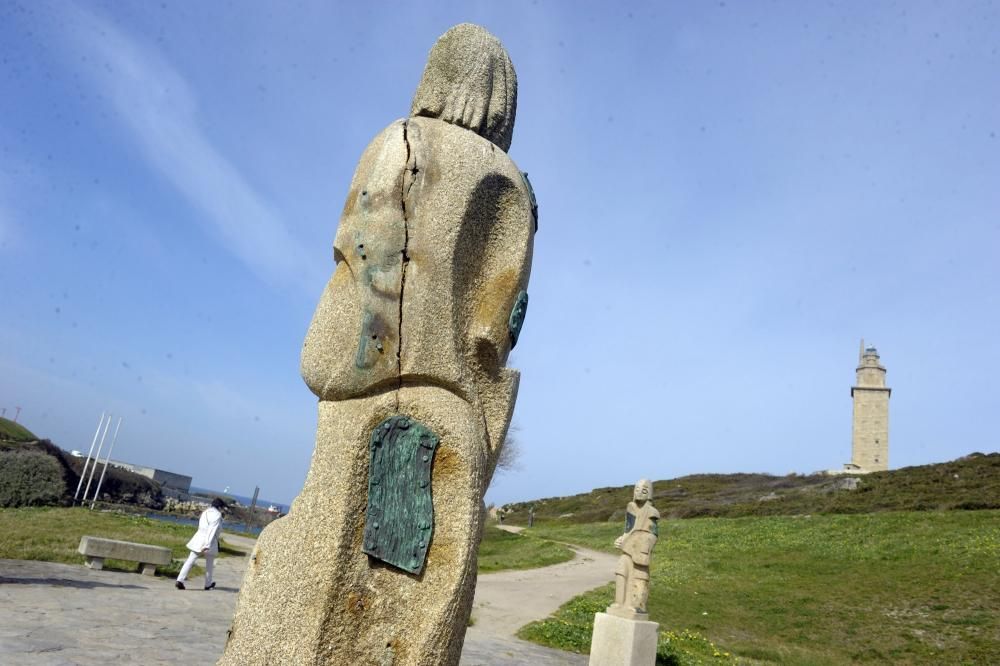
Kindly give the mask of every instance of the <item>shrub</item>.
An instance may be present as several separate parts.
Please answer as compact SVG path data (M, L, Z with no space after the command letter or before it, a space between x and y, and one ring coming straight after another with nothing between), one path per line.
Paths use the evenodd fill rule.
M2 450L0 454L0 507L34 506L60 504L67 492L63 468L55 458L42 452L29 450Z

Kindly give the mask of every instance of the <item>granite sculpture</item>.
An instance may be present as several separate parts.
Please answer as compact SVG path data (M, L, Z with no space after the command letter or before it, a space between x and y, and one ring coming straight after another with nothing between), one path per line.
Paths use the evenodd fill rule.
M484 494L494 471L516 398L519 374L505 363L524 321L537 208L530 184L508 155L516 110L516 76L506 51L497 39L479 26L463 23L447 31L432 48L408 118L395 121L374 138L361 157L349 189L334 242L335 270L318 304L302 350L301 376L320 400L316 444L305 485L287 515L265 528L250 559L221 664L359 664L404 665L458 664L475 589L477 553L485 518Z
M649 621L647 610L652 552L658 538L659 513L652 504L653 489L650 480L642 479L635 484L633 499L626 508L625 533L616 539L615 546L622 551L616 571L615 600L604 613L596 613L592 635L589 666L653 666L656 661L659 623Z
M648 620L646 606L648 598L652 552L658 538L658 527L659 513L651 503L653 489L650 480L642 479L636 483L632 501L628 504L626 512L625 533L616 539L615 545L622 553L616 571L615 602L606 610L610 614L629 619Z

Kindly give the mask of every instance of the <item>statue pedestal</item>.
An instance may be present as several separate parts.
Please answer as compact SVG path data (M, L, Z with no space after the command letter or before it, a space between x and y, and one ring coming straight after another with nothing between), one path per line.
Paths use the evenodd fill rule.
M589 666L655 666L658 631L658 622L626 619L605 613L596 613L590 655Z

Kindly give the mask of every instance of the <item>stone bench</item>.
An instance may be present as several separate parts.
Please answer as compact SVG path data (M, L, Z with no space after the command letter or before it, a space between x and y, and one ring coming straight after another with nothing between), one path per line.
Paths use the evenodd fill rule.
M103 567L103 563L105 558L139 562L139 568L143 574L151 576L155 574L156 565L165 565L170 563L172 559L172 554L169 548L89 536L83 536L77 551L85 556L87 567L100 571Z

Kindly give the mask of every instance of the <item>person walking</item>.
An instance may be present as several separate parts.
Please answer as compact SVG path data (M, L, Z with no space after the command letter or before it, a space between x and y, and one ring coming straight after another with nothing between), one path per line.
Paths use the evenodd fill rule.
M211 506L200 514L198 531L185 546L191 551L180 571L175 584L176 588L182 590L186 589L184 583L191 568L199 555L203 555L205 559L205 590L215 589L215 583L212 579L213 575L214 558L218 553L218 541L222 523L222 513L226 506L225 502L219 498L213 498Z

